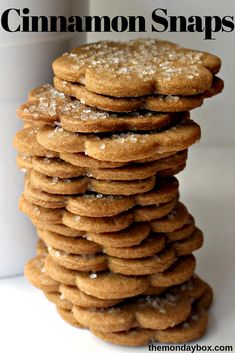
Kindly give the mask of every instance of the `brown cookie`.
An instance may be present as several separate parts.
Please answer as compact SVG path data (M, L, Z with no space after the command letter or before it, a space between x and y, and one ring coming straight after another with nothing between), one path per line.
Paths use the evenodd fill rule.
M155 113L147 111L125 114L105 112L83 104L78 100L71 100L66 94L62 100L61 96L58 100L59 92L51 87L46 85L34 90L34 91L38 97L37 90L43 94L38 98L32 98L33 92L31 95L31 99L27 102L21 105L17 110L17 114L23 121L39 125L43 124L52 125L55 123L60 125L66 130L76 132L88 133L99 132L118 131L149 130L149 131L164 127L168 125L178 117L172 113ZM188 111L185 109L181 111Z
M42 257L44 256L45 258L48 254L48 252L46 244L40 239L38 239L36 246L36 255Z
M187 159L187 151L181 151L171 156L152 162L147 162L144 164L135 164L117 168L102 168L96 169L79 167L58 158L51 158L34 156L29 169L33 169L38 172L47 176L62 178L73 178L83 176L94 177L92 178L107 180L130 180L145 179L156 174L162 174L167 175L167 170L178 167L185 164Z
M44 256L39 255L26 263L24 270L24 274L31 284L38 288L46 291L47 292L54 292L58 291L59 285L59 283L55 280L48 276L48 275L45 270L44 265Z
M162 273L154 274L151 278L151 284L154 286L164 287L168 287L176 285L182 283L186 281L193 275L196 265L196 261L194 256L193 255L189 255L187 256L181 257L174 263L163 272Z
M198 300L199 298L199 302L203 300L201 307L201 309L209 309L209 304L208 306L204 305L204 299L206 296L207 284L195 274L193 274L190 279L183 283L177 286L176 285L177 290L180 290L181 295L188 297L190 300ZM173 293L174 293L175 288L172 289ZM195 302L198 303L197 301Z
M217 73L220 68L221 62L219 58L210 54L188 49L182 48L173 43L151 39L138 39L127 42L111 42L105 41L81 46L65 54L54 61L53 65L53 69L56 76L64 80L71 82L78 82L84 84L89 91L105 95L119 97L128 97L141 96L153 93L161 94L186 95L194 95L208 90L211 86L213 77L213 73Z
M213 291L211 287L206 282L205 284L206 288L205 289L202 296L200 297L196 303L196 306L198 310L205 310L210 309L208 308L212 305L213 299Z
M181 229L181 227L185 225L185 224L188 220L189 215L187 210L185 206L181 203L179 201L173 211L166 216L160 219L151 222L151 229L155 232L159 232L164 233L173 232L177 230Z
M54 279L54 280L63 284L75 286L76 284L76 279L77 271L67 269L59 265L55 262L53 260L51 257L52 256L47 256L44 261L45 261L45 266L46 272L50 278Z
M180 241L188 238L192 235L195 228L195 223L193 217L190 215L189 215L187 220L181 228L177 230L170 232L168 232L164 233L168 242L176 241Z
M176 344L194 341L194 340L198 339L204 335L207 327L208 319L208 315L204 310L199 312L193 313L187 321L174 327L163 330L132 329L128 331L118 332L111 332L92 331L95 335L104 340L111 343L128 346L142 346L152 342L172 343Z
M156 153L175 152L186 149L200 139L200 128L194 121L186 119L169 129L162 131L147 133L126 133L114 134L107 137L72 133L60 127L53 127L47 126L40 128L36 136L39 143L47 150L62 153L78 153L82 152L91 157L102 161L121 162L128 162L150 157Z
M18 154L16 158L16 161L18 168L25 172L28 170L32 169L32 158L33 160L32 156L22 154Z
M81 307L88 308L105 308L110 307L116 305L123 300L120 299L112 300L105 300L94 297L86 294L80 291L77 287L73 286L63 285L64 284L60 285L60 292L65 299L74 305Z
M98 180L94 178L88 177L73 178L69 179L64 179L56 177L49 177L45 175L39 173L34 170L30 174L30 182L33 187L42 191L52 194L70 195L77 194L85 193L87 191L91 191L103 194L110 195L133 195L149 191L154 188L156 177L154 176L141 180L122 181L116 180Z
M173 248L175 249L176 253L177 256L181 256L189 254L200 248L203 244L203 233L197 228L196 227L194 231L191 235L191 236L186 239L175 242L172 243Z
M98 330L104 332L115 332L126 331L137 327L155 330L164 330L170 327L176 326L187 319L191 311L191 306L189 300L186 298L172 295L168 296L165 292L161 297L143 297L133 300L127 304L120 304L116 307L104 309L90 309L74 306L72 310L76 320L85 327L88 327L92 330Z
M40 148L37 141L37 135L38 127L36 130L35 127L30 126L25 128L17 133L14 140L14 145L23 157L23 158L18 157L17 161L20 167L27 168L25 164L25 159L28 158L29 160L28 168L32 168L30 157L35 156L44 157L46 162L54 157L59 157L63 160L73 165L78 167L98 169L107 168L109 169L116 168L131 164L133 166L132 162L119 162L103 161L93 158L89 156L84 153L77 153L61 152L61 153L49 151L49 150L44 148ZM155 161L172 156L172 155L176 154L176 151L171 151L167 152L155 153L149 157L140 159L133 161L137 164L146 163Z
M159 205L160 204L166 203L177 197L178 191L178 183L177 179L170 177L162 179L158 178L154 189L143 194L139 194L132 196L117 196L89 193L78 195L71 195L49 194L31 186L29 174L25 181L25 185L23 195L28 201L39 206L47 208L62 208L64 207L71 212L75 214L86 216L96 217L113 216L120 213L137 206Z
M154 274L165 271L176 259L175 254L172 248L167 248L162 251L151 257L142 258L138 259L124 259L112 257L109 257L108 262L109 268L112 272L119 273L126 275L145 275Z
M165 239L163 235L155 236L150 236L139 244L134 246L128 247L120 247L123 245L120 239L119 247L103 246L99 245L92 241L84 239L85 235L83 238L77 237L76 238L59 235L59 234L43 230L38 230L38 234L39 236L47 246L69 254L78 255L92 255L97 253L102 252L114 257L123 258L142 258L154 255L164 249L165 245ZM140 226L140 228L144 228ZM87 237L89 238L89 234Z
M44 294L49 301L56 305L57 305L62 308L66 310L71 310L73 306L71 302L65 299L62 294L59 293L61 292L48 292L44 291Z
M107 111L120 112L131 112L140 109L144 109L152 111L165 112L182 112L189 111L203 105L204 98L208 98L220 93L223 89L224 85L222 80L214 76L211 88L203 93L189 96L177 95L148 95L136 98L131 97L127 98L117 98L94 93L88 90L84 85L77 83L65 81L55 76L54 79L54 84L56 89L78 99L84 104Z
M178 343L189 342L198 339L204 335L207 327L208 321L208 315L204 310L199 312L192 312L190 316L187 321L178 326L174 328L170 328L166 330L159 331L154 333L155 340L164 343Z
M45 267L48 275L55 280L67 286L68 285L74 288L77 284L79 292L73 291L73 295L77 294L77 298L73 298L72 302L76 301L77 305L87 307L89 303L93 303L91 306L94 306L94 297L100 300L100 306L108 306L109 300L119 300L141 294L146 295L159 295L167 289L166 282L164 283L165 287L161 287L157 286L157 276L153 274L153 275L147 277L131 276L127 276L106 271L98 273L92 272L88 273L84 273L66 268L56 263L51 256L47 256L45 263ZM205 283L195 276L190 277L190 270L193 274L193 266L195 269L195 263L191 263L189 271L181 266L181 274L178 264L175 268L175 281L173 270L171 270L171 281L168 275L168 282L170 286L175 285L171 289L172 293L179 292L184 296L190 299L198 299L205 290ZM70 301L71 297L65 295L66 299ZM176 283L182 283L179 285L175 286ZM81 300L81 305L79 304L79 300ZM187 265L187 261L185 261L185 265ZM177 261L181 264L180 260Z
M70 324L70 325L74 326L78 328L83 328L83 326L78 323L76 319L75 319L73 314L71 310L67 310L59 306L56 306L57 311L63 320Z
M96 254L102 251L102 247L99 245L82 237L70 237L59 235L59 234L43 230L37 230L39 238L43 240L43 241L47 246L48 247L52 247L62 251L76 255L91 255Z
M38 228L42 230L44 230L56 233L60 235L71 237L81 237L85 235L85 232L72 229L59 223L46 223L42 220L38 218L31 218L32 223Z
M136 346L145 345L151 342L174 343L183 343L192 341L198 339L204 335L207 327L208 319L208 315L205 310L209 307L195 308L193 303L193 309L190 315L187 320L180 324L163 330L155 330L135 328L127 331L117 332L103 332L99 330L93 330L93 333L100 338L108 342L122 345L131 346ZM208 295L205 290L201 297L201 302L204 303L204 298L209 297L211 298L212 294ZM205 285L210 288L207 284Z
M77 255L69 254L51 247L47 247L50 255L56 263L68 269L79 271L90 271L98 272L109 269L114 272L126 275L130 275L139 276L153 274L164 271L166 269L175 261L175 254L173 249L165 249L153 256L136 258L118 258L103 254L102 253L94 255Z
M141 206L133 208L133 209L111 217L89 217L76 215L68 211L64 211L62 220L63 224L71 228L88 232L96 233L111 232L115 232L123 229L129 226L135 222L142 222L149 221L153 220L153 222L158 219L170 213L176 206L176 199L173 200L158 206L155 205L151 206Z
M31 126L26 128L25 128L17 132L14 138L14 146L19 152L25 156L30 156L34 155L39 156L58 157L58 153L50 151L39 144L36 138L38 131L38 127Z
M76 166L90 168L99 169L106 168L110 169L124 166L129 165L133 165L133 162L117 162L101 161L94 158L88 156L83 153L67 153L63 152L65 153L60 153L60 157L61 159L70 163ZM146 158L145 158L134 161L135 164L139 164L151 162L159 160L163 158L169 157L175 154L174 150L173 152L160 153L156 153L151 156L152 157Z

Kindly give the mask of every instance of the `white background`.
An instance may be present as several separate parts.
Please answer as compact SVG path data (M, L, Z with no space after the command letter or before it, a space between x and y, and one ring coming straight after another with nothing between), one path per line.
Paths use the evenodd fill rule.
M192 112L192 117L202 126L202 142L191 149L187 169L180 175L181 189L181 198L195 217L198 225L205 233L205 245L197 254L197 272L212 285L215 291L215 302L210 313L210 322L208 331L205 337L197 343L202 344L235 345L234 333L235 323L234 313L235 301L235 263L234 258L235 238L234 233L235 221L235 140L234 105L235 83L234 77L235 71L235 33L216 33L216 40L206 41L202 39L202 34L163 33L159 37L163 39L169 39L182 45L210 52L219 55L223 61L223 67L219 75L225 80L226 87L222 95L206 101L203 107ZM148 352L147 348L139 348L135 349L112 346L104 343L95 338L88 332L75 329L66 324L58 317L52 304L47 302L41 293L26 282L22 277L11 279L0 280L0 352L7 353L23 352L28 353L34 353L54 351L58 353L67 352L105 353L130 352ZM168 8L168 15L217 15L221 16L230 15L235 15L235 0L163 0L159 1L145 0L90 0L90 15L122 15L142 15L150 18L152 11L158 7ZM124 40L142 35L140 34L117 33L101 34L89 33L87 41L95 41L103 39L111 39ZM147 33L143 35L156 37L155 33ZM77 10L75 14L84 15ZM80 1L75 1L78 6Z
M65 51L69 50L70 42L77 43L85 40L84 34L76 36L70 33L10 33L0 29L0 108L1 118L0 141L0 164L1 168L0 181L0 277L22 273L24 264L28 257L33 256L36 236L33 236L35 232L29 220L18 211L18 200L23 188L23 173L16 168L15 157L16 159L16 152L13 148L12 143L14 135L22 127L22 122L16 118L16 108L27 99L28 91L46 82L51 82L53 76L51 66L52 60ZM70 16L73 12L73 0L42 0L38 1L30 0L0 0L0 13L9 8L20 8L29 7L31 15L40 14L49 16L55 14L59 15ZM17 28L19 21L19 17L11 15L9 20L11 28ZM76 1L74 12L76 12L78 1ZM86 8L87 3L83 3L83 9Z

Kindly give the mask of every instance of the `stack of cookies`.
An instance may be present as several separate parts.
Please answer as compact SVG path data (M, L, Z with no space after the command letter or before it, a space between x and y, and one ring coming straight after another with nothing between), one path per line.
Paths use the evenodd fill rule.
M53 65L54 75L54 86L47 84L35 89L29 94L28 101L18 108L18 116L24 121L24 128L15 136L15 145L19 153L17 160L18 166L26 171L25 186L20 202L20 208L31 220L37 229L38 235L37 256L26 264L25 274L31 283L42 290L48 299L55 304L62 318L77 327L88 328L97 336L109 342L127 345L144 345L151 341L174 343L191 341L202 336L206 330L208 318L207 311L212 301L212 288L195 274L196 261L193 252L202 246L203 234L196 226L193 217L179 200L179 185L175 175L185 168L187 157L187 149L200 139L200 128L190 117L189 111L203 104L204 99L219 93L223 88L223 81L215 76L221 65L219 58L210 54L182 48L168 42L144 39L127 42L102 42L82 46L56 59Z

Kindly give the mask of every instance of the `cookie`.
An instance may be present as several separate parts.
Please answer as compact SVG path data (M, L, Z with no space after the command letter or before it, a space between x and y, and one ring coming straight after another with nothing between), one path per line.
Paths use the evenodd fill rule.
M155 236L156 235L151 236L151 234L147 239L143 241L138 245L133 246L129 247L119 247L107 246L102 248L102 251L108 255L117 258L123 258L130 259L143 258L151 256L153 256L163 250L165 246L165 239L163 235Z
M146 222L144 223L132 224L132 225L122 230L117 232L93 233L89 232L85 237L92 241L105 247L110 249L115 248L115 249L122 248L126 248L135 247L138 249L137 247L152 234L150 225Z
M59 290L61 294L62 292L62 297L73 304L74 305L81 307L88 308L107 308L118 304L124 301L126 299L100 299L86 294L80 291L77 287L73 286L63 285L62 283ZM142 295L159 295L163 293L166 289L167 288L155 287L151 287Z
M153 256L139 259L124 259L112 257L109 257L108 262L108 266L111 271L115 273L118 273L126 275L139 275L137 276L153 274L165 271L176 259L175 254L172 248L167 248Z
M133 165L134 162L137 165L144 163L152 162L155 161L159 160L163 158L169 157L175 154L174 150L173 152L160 153L156 153L150 157L137 160L133 162L117 162L101 161L88 156L83 153L60 153L60 158L65 161L70 163L76 166L98 169L106 168L110 169L124 166L129 165Z
M32 156L22 154L18 154L16 158L16 162L19 169L20 169L24 172L26 172L28 170L32 169Z
M38 88L38 91L42 92L42 96L37 99L32 99L20 106L17 111L17 115L24 121L39 125L42 124L53 125L54 123L69 131L84 133L117 131L154 130L165 127L174 121L177 121L178 115L169 113L152 113L148 111L138 112L127 114L121 114L106 112L88 106L83 104L78 100L71 100L68 96L64 95L64 102L61 97L58 100L57 96L61 94L55 89L47 85ZM185 114L179 114L179 116L183 116ZM42 91L45 90L45 95ZM184 109L183 112L188 110Z
M96 218L95 224L91 217L87 217L75 215L63 209L49 209L34 205L28 201L22 196L19 205L20 209L31 218L33 222L40 222L56 224L63 224L73 229L80 231L86 231L98 233L107 232L116 232L128 227L136 221L139 222L149 219L151 220L150 225L151 229L155 232L173 231L182 227L188 219L188 212L184 205L179 202L177 202L174 208L175 200L174 200L161 206L147 206L142 208L141 212L124 213L113 217ZM173 212L169 211L174 207ZM167 216L163 217L166 212Z
M62 178L73 178L83 176L93 177L94 178L104 180L130 180L145 179L156 174L161 175L167 175L167 171L172 168L177 168L177 167L185 164L187 159L187 151L181 151L169 157L163 158L159 160L151 162L147 162L144 164L135 164L122 167L109 169L107 168L96 169L79 167L64 161L58 158L51 158L34 156L32 160L32 164L31 168L40 173L48 176Z
M72 133L60 127L55 127L46 126L39 129L37 133L37 141L47 150L59 153L74 153L83 152L87 155L98 160L116 162L128 162L150 157L156 153L175 152L186 149L200 139L200 129L198 125L191 120L184 120L169 129L162 131L147 133L126 133L114 134L107 137L79 134Z
M82 307L89 308L103 308L112 306L120 303L123 299L100 299L96 297L92 296L80 291L76 286L72 285L61 284L59 288L54 288L54 291L47 291L43 289L44 293L50 301L68 310L71 309L71 303ZM210 289L197 275L193 275L182 284L177 286L171 286L171 293L175 294L179 293L185 297L189 298L191 300L200 299L197 303L197 307L199 307L199 302L201 309L203 305L209 307L209 305L205 303L205 299L209 297L209 295L204 296L205 298L201 303L201 297L204 292ZM56 276L56 273L57 272L57 276L60 276L65 270L56 264L51 262L50 256L46 259L47 267L49 263L49 271L52 271L52 276ZM150 285L150 287L142 294L147 295L158 295L164 292L168 287L159 287ZM31 267L38 268L39 264L44 266L45 258L46 257L38 256L31 261ZM93 272L90 276L95 278L95 273ZM49 277L47 272L43 273ZM70 270L71 274L75 271ZM54 274L53 269L53 267L55 272Z
M208 314L204 311L196 312L192 312L190 316L187 321L175 328L170 328L166 330L159 331L154 334L156 341L164 343L178 343L189 342L198 339L204 335L207 327L208 321Z
M203 294L199 299L196 304L197 309L200 310L208 310L211 305L212 305L213 299L213 291L211 287L206 283L206 287Z
M166 203L159 205L136 207L135 208L112 217L98 217L96 218L76 215L63 209L50 209L38 206L35 205L28 201L22 196L19 204L21 211L27 214L30 218L47 223L62 223L71 228L81 231L87 231L100 233L105 232L112 232L124 229L135 222L149 221L153 220L153 222L171 212L176 204L176 198Z
M167 243L168 242L174 241L179 241L184 240L188 238L193 234L195 227L195 222L193 217L190 214L187 220L182 227L177 230L169 232L164 233L166 238Z
M46 257L48 254L47 246L46 246L45 242L40 239L38 239L36 246L36 255L42 257Z
M195 251L202 247L203 243L203 233L197 228L195 228L194 232L186 239L171 243L174 248L176 252L177 256L181 256L186 255Z
M14 138L14 146L20 153L21 154L25 156L33 156L31 155L41 156L56 157L60 154L50 151L39 144L36 138L39 128L34 127L30 126L30 127L25 128L17 132Z
M80 237L85 236L86 233L82 231L77 231L79 230L72 229L60 223L45 223L44 221L37 217L38 218L31 218L32 223L39 229L53 232L58 234L61 235L69 237Z
M81 273L77 272L76 280L76 284L79 289L87 294L103 299L117 299L129 297L143 293L153 287L159 288L158 284L158 274L156 277L156 273L151 275L147 277L140 277L127 275L127 276L106 271L101 273L91 274ZM192 276L195 266L195 261L194 257L188 256L187 260L185 259L184 265L189 264L191 268L187 269L184 268L180 259L178 259L174 267L172 269L171 267L172 275L170 279L170 275L166 274L167 275L162 277L167 279L166 280L164 283L166 288L167 286L166 282L168 280L169 285L174 285L182 283L188 280ZM130 278L133 281L133 287L135 282L139 284L141 283L142 288L138 288L138 292L134 294L129 294L129 282ZM48 270L49 275L51 275L50 268ZM174 269L175 271L175 279L174 276ZM58 278L57 276L52 278Z
M83 328L83 326L79 324L75 318L74 317L73 312L72 314L71 310L67 310L57 305L56 307L57 311L63 320L70 324L70 325L74 326L78 328Z
M135 328L128 331L116 332L103 332L99 330L93 330L93 333L100 338L108 342L118 344L129 346L136 346L145 345L151 342L173 343L176 344L188 342L198 339L204 335L207 327L208 321L208 315L206 311L209 308L207 306L199 308L197 308L196 301L195 304L193 302L193 309L190 314L186 321L183 322L178 325L162 330L154 330ZM206 289L201 296L200 300L203 304L205 296L207 298L207 291L209 287L206 283Z
M190 279L179 285L173 288L172 287L173 294L176 287L178 291L179 289L181 294L182 295L187 297L191 300L196 300L198 299L200 303L204 297L205 298L206 296L208 285L200 278L194 273ZM204 300L204 298L201 306L201 309L205 309L205 310L209 308L209 304L208 306L204 305ZM198 302L196 302L196 303L198 307Z
M70 237L59 235L59 234L43 230L38 229L37 232L39 237L46 245L48 247L63 251L68 254L68 253L76 255L91 255L96 254L102 251L103 249L100 245L88 240L83 238L84 237Z
M102 161L88 156L83 153L70 153L66 152L60 153L54 152L44 149L38 148L37 135L38 127L36 130L35 127L29 126L16 134L14 141L14 145L19 152L22 157L18 157L17 160L21 169L22 164L23 168L27 168L24 163L24 161L27 157L29 159L30 167L28 168L32 168L30 157L37 156L47 158L45 161L47 161L54 157L59 157L63 160L73 165L78 167L98 169L108 168L109 169L125 166L130 164L130 162L120 162ZM159 153L155 153L149 157L135 160L135 164L146 163L155 161L172 156L177 152L173 151L171 152Z
M151 222L151 228L154 232L161 233L173 232L181 229L184 224L188 221L188 216L189 216L188 212L186 208L182 203L178 202L174 210L166 216L160 219Z
M155 221L156 219L161 218L168 214L173 210L176 203L175 198L173 200L158 206L154 205L150 206L137 207L132 210L128 211L112 217L97 217L97 218L82 216L78 216L71 213L72 212L65 211L63 215L63 223L69 227L74 229L81 230L89 232L101 233L106 232L113 232L121 230L129 226L135 222Z
M34 170L30 174L30 182L33 187L42 191L52 194L71 195L84 193L87 191L92 191L100 194L113 195L124 195L128 196L146 192L151 190L155 185L156 176L154 176L141 180L122 181L108 180L100 180L90 177L84 177L67 179L63 178L53 177L49 177L39 173Z
M59 290L62 296L73 305L76 305L80 307L89 308L105 308L110 307L116 305L122 301L121 299L112 300L104 300L94 297L88 295L80 291L77 287L73 286L63 285L62 283Z
M23 195L30 202L42 207L51 208L62 208L64 207L72 213L84 216L97 217L113 216L137 206L159 205L170 201L177 197L178 193L178 182L176 178L172 177L162 178L157 178L155 187L151 191L141 194L130 196L117 196L89 193L67 196L69 195L51 194L47 193L33 187L30 183L30 178L26 177Z
M132 112L140 109L142 110L146 110L162 112L183 112L191 110L201 106L203 104L204 98L208 98L220 93L224 88L223 80L214 76L211 88L203 93L189 96L177 95L148 95L136 98L124 98L126 97L118 98L97 94L88 90L84 85L77 83L65 81L55 76L54 79L54 85L56 89L69 95L76 98L84 104L110 112Z
M165 245L165 239L163 235L155 236L149 236L146 240L142 241L139 245L128 247L121 247L121 240L119 247L115 247L103 246L99 245L92 241L84 239L85 236L81 238L79 237L65 237L61 235L47 231L43 230L38 230L38 234L40 238L45 242L48 247L51 247L61 251L75 255L89 255L96 254L102 252L108 255L120 258L142 258L154 255L164 249ZM86 236L89 238L89 235Z
M94 241L96 243L106 247L107 248L131 247L140 245L146 238L146 240L150 237L159 237L163 236L167 242L170 233L155 233L151 232L151 225L147 223L140 223L138 224L134 224L127 228L123 230L116 232L95 233L91 233L91 232L83 234L83 236L90 240ZM184 233L184 224L176 233L180 234L182 228L182 233ZM187 236L189 237L193 234L195 229L195 225L194 224L191 233ZM175 232L171 232L174 234Z
M196 261L194 256L193 255L189 255L187 256L179 257L179 259L167 269L164 272L156 274L155 275L151 277L151 284L154 286L164 287L168 287L176 285L184 282L190 278L193 274L196 266Z
M61 292L48 292L44 291L44 294L48 300L54 304L59 306L60 307L66 310L71 310L73 306L71 302L67 301L60 293Z
M39 224L38 225L38 231L39 237L45 241L50 246L67 253L88 255L97 253L101 251L115 257L128 258L134 258L150 256L157 252L156 250L160 248L159 252L165 244L166 234L164 233L151 233L151 226L147 223L134 224L121 231L115 232L97 233L83 232L76 234L71 234L71 236L49 231ZM198 228L194 227L191 236L184 241L182 241L182 250L178 249L178 242L171 242L172 247L175 249L177 256L187 255L198 249L202 244L202 233Z
M135 329L127 331L119 332L103 332L95 330L92 331L96 336L108 342L121 345L130 346L143 346L149 344L150 342L173 343L177 344L194 341L194 340L198 339L204 335L207 327L208 321L208 314L204 311L197 312L197 311L190 315L189 319L181 324L175 326L175 327L162 330Z
M55 262L52 260L51 256L47 256L44 260L44 261L46 272L50 278L54 279L54 280L63 284L68 285L75 286L76 284L76 279L77 271L67 269L59 265Z
M172 292L176 289L188 298L197 298L201 295L205 288L204 284L199 278L192 276L195 265L195 259L189 257L183 261L185 265L189 264L191 269L185 269L182 265L182 261L179 259L174 267L175 269L175 279L174 276L174 269L171 267L171 278L166 275L164 285L163 287L157 285L158 275L154 274L145 277L135 276L126 276L121 274L113 273L109 271L96 273L96 272L87 273L69 269L62 266L55 262L53 258L50 255L46 257L45 262L46 273L55 280L66 286L68 285L76 288L79 292L73 291L73 294L77 293L77 298L72 300L77 302L77 305L88 307L92 300L94 307L94 298L100 301L100 307L108 306L107 301L117 300L120 301L126 298L136 296L141 294L148 295L158 295L165 291L168 287L172 286ZM71 297L65 295L66 299L70 301ZM167 278L169 286L166 285L166 278ZM82 300L80 292L83 293ZM181 274L179 267L181 266ZM81 300L81 304L79 304L79 300Z
M182 48L173 43L151 39L138 39L127 42L112 42L106 41L84 45L78 48L74 49L60 57L53 62L53 70L55 75L61 79L71 82L76 82L84 84L89 91L100 94L117 97L137 97L154 93L168 95L194 95L209 90L212 84L213 76L220 70L221 62L219 58L210 54L193 50Z
M25 276L29 281L34 286L47 292L54 292L58 291L59 285L59 283L55 280L54 280L45 273L44 262L44 256L38 256L33 259L27 262L24 269L24 274Z
M166 269L175 261L175 254L172 248L162 250L155 255L144 258L118 258L103 254L102 253L93 255L78 255L68 254L62 251L49 247L48 248L49 253L55 262L64 267L68 269L79 271L83 271L87 272L90 271L98 272L103 271L109 269L114 272L126 275L133 275L138 276L147 275L164 271Z
M190 314L191 310L191 306L188 299L174 295L169 295L164 293L161 297L141 297L126 304L120 304L116 307L104 309L89 309L76 306L73 307L72 311L76 320L84 326L92 330L98 330L104 332L114 332L127 331L135 327L157 330L163 330L177 325L186 320Z

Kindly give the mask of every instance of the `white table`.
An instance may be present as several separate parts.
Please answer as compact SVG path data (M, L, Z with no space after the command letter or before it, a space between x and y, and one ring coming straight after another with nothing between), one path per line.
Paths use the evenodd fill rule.
M215 292L215 301L210 313L209 329L205 337L195 343L203 345L235 345L235 230L235 149L221 148L201 148L197 145L191 149L187 168L180 177L181 187L181 198L195 217L198 226L204 231L205 239L204 247L196 253L198 262L197 273L210 283L213 287ZM59 317L53 305L47 301L41 292L35 289L22 277L0 279L0 353L40 353L44 352L69 353L82 352L87 353L148 352L148 347L135 348L117 347L103 342L93 336L87 331L75 329L62 321Z

